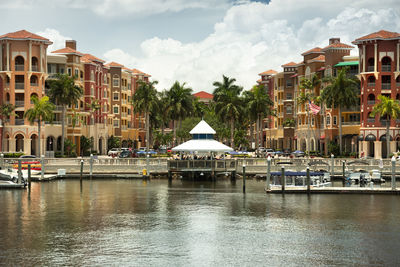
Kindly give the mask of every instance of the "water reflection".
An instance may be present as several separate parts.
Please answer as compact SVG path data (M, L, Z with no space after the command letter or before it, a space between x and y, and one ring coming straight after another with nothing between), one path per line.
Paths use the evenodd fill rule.
M0 261L7 265L159 265L201 265L280 265L284 264L295 265L390 265L400 261L397 251L400 234L399 218L400 206L397 196L372 195L268 195L264 193L265 181L246 180L246 195L242 194L241 180L236 183L226 180L215 183L205 182L154 180L86 180L81 183L77 180L61 180L48 183L33 183L30 191L0 191Z

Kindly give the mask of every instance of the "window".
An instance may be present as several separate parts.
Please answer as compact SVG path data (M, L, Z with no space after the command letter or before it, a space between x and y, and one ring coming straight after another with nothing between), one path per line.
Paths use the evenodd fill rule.
M292 100L292 93L286 93L286 99L288 100Z
M107 91L105 88L103 91L103 98L107 98Z
M286 114L292 114L292 106L290 105L289 104L286 108Z
M115 127L119 127L119 119L114 119L113 122L113 126Z
M333 125L336 125L337 123L337 116L334 116L333 119Z
M91 78L91 81L94 81L94 73L92 69L91 73L91 77L90 75Z
M93 96L94 96L94 89L92 85L90 92L90 95Z
M113 78L113 86L115 87L119 87L119 84L120 80L118 75L114 75Z
M119 107L118 106L114 106L113 109L113 113L115 114L119 114Z
M326 124L329 125L330 125L331 116L330 118L329 114L326 118Z
M300 118L298 121L298 125L300 126L302 121Z
M77 69L75 69L75 74L73 74L77 77L79 77L79 70Z
M104 83L107 83L107 77L108 76L104 75Z
M314 126L315 120L315 118L313 116L311 120L311 125Z
M72 76L72 69L71 68L67 68L67 72L69 76Z
M119 93L118 92L114 92L113 95L113 99L114 101L118 101L119 99Z
M131 109L128 109L128 115L132 114L131 113Z

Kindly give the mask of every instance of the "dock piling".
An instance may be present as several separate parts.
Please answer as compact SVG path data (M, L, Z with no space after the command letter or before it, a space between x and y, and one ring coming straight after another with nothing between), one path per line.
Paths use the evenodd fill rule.
M310 171L309 167L307 167L306 172L307 188L307 193L310 194L310 188L311 182L310 175Z
M247 166L243 165L243 193L245 193L246 189L246 167Z
M345 179L346 181L345 172L345 161L342 161L342 174L343 178L342 176L343 181L342 179L343 187L345 184Z
M80 180L82 183L83 173L83 165L84 163L83 158L80 162Z
M285 191L286 180L285 173L285 168L283 165L281 169L282 185L282 193L286 192Z
M396 179L395 175L396 167L396 160L394 156L392 156L391 161L392 165L391 172L391 184L392 190L396 190Z
M90 179L92 179L93 171L93 163L94 157L93 159L93 154L90 154Z
M39 179L43 180L44 178L45 166L44 159L44 155L41 155L40 159L41 165L41 178Z
M267 161L267 170L266 185L266 189L269 190L270 190L270 184L271 168L271 158L272 157L268 156Z
M0 155L0 159L1 169L4 169L4 155L2 152Z
M330 172L330 176L334 176L334 156L335 155L331 154L331 161Z
M30 191L31 188L31 164L28 164L27 168L28 170L28 187Z
M18 184L21 184L22 182L22 159L18 159Z

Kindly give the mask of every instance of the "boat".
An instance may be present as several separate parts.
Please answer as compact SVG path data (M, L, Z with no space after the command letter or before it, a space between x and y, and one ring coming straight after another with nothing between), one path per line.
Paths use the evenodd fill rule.
M307 171L285 171L286 182L286 186L307 186ZM331 180L329 172L309 172L310 176L310 185L316 187L320 187L327 186L331 185ZM272 186L281 186L281 172L271 172Z
M370 178L372 182L383 183L385 183L385 179L382 178L382 175L380 170L379 170L373 169L375 170L372 170L370 174Z
M9 168L8 169L0 170L0 180L8 182L7 181L15 183L19 182L18 181L18 170ZM28 177L28 171L26 170L21 170L22 176L22 183L25 184L27 183ZM31 175L36 175L40 173L40 171L36 170L32 170L31 173Z

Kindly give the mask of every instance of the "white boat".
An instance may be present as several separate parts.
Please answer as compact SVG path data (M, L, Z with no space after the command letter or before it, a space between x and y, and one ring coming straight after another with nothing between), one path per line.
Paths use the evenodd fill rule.
M10 181L14 183L17 183L18 181L18 170L9 168L11 169L0 170L0 180L5 181ZM22 176L22 183L26 183L28 179L28 171L26 170L21 170ZM40 173L40 171L35 170L31 170L31 175L36 175Z

